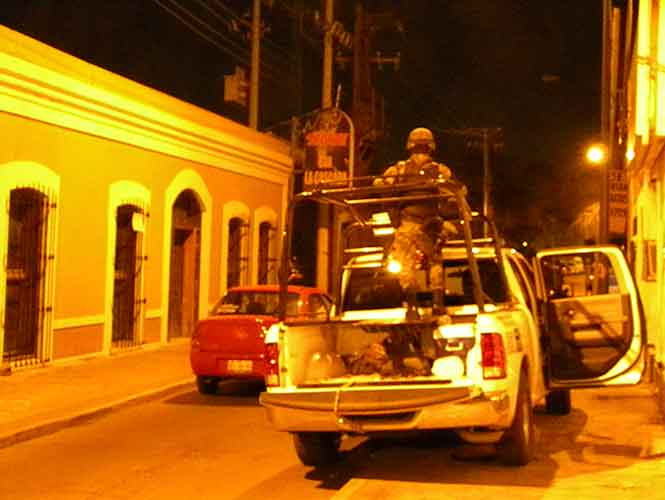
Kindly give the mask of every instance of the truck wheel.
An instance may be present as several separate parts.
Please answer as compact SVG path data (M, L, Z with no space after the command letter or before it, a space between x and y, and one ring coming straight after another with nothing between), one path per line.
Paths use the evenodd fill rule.
M528 382L528 373L522 372L520 379L514 418L510 427L504 434L499 445L499 454L503 462L509 465L526 465L533 457L535 449L535 438L533 418L533 411Z
M219 379L212 377L207 377L197 376L196 381L198 390L200 393L205 395L216 394L218 386Z
M304 465L311 466L319 466L332 463L338 459L339 455L340 435L337 433L313 432L302 432L293 434L294 446L299 459Z
M569 389L565 389L561 390L556 390L549 392L546 396L546 410L548 414L562 415L566 415L570 413L571 409L571 397Z

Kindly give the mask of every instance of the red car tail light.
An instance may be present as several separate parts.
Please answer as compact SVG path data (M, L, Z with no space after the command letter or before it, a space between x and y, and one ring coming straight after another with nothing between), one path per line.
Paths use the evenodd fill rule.
M194 349L200 349L201 345L200 336L201 332L201 328L200 325L197 325L194 330L191 337L191 348Z
M498 379L506 377L506 355L501 334L497 333L486 333L481 335L481 345L482 359L483 377L486 379Z
M279 348L277 343L267 343L265 346L265 361L266 365L265 378L266 386L279 386Z

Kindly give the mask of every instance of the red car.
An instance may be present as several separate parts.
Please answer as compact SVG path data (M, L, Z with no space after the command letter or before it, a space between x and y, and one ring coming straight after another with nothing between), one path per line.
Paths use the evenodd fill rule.
M257 285L231 288L227 293L214 307L209 317L201 320L197 324L191 340L190 361L192 369L197 378L198 391L203 394L215 394L220 379L227 378L263 380L265 374L264 351L264 332L277 321L279 298L279 285ZM286 316L314 320L326 318L331 308L332 302L329 296L317 288L289 285L288 290Z

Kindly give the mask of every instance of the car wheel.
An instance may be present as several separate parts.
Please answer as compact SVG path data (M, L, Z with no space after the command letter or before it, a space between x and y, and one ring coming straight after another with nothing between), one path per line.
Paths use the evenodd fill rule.
M526 465L533 457L535 450L535 438L533 416L533 410L531 400L527 373L523 371L520 378L514 418L510 427L504 434L499 445L499 453L503 462L509 465Z
M312 432L293 433L294 446L298 457L304 465L313 466L319 466L332 463L339 458L340 435L336 433Z
M218 386L219 379L212 377L207 377L197 376L196 381L198 390L200 393L205 395L216 394Z
M566 389L561 390L555 390L548 393L546 397L546 409L547 413L557 415L566 415L570 413L571 409L571 399L570 390Z

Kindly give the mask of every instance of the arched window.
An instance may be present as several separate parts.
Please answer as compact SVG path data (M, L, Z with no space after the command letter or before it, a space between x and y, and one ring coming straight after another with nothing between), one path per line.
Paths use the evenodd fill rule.
M229 288L240 285L242 273L246 265L247 258L243 254L244 242L247 236L247 231L248 225L240 217L234 217L229 221L228 232L227 288Z
M53 347L53 326L54 282L56 255L58 199L60 191L60 177L45 166L31 162L16 161L0 165L0 206L5 208L0 211L0 249L5 249L5 262L0 264L0 309L4 304L4 314L0 313L0 363L5 363L12 367L50 361Z
M42 331L41 325L46 307L44 297L45 274L47 262L47 224L50 208L48 196L32 188L18 188L12 190L10 194L7 255L3 361L16 365L29 364L40 360L43 356L41 351Z
M258 284L265 284L276 281L276 259L274 255L271 255L271 248L274 248L273 241L275 237L275 229L270 222L263 222L259 225L258 246Z

